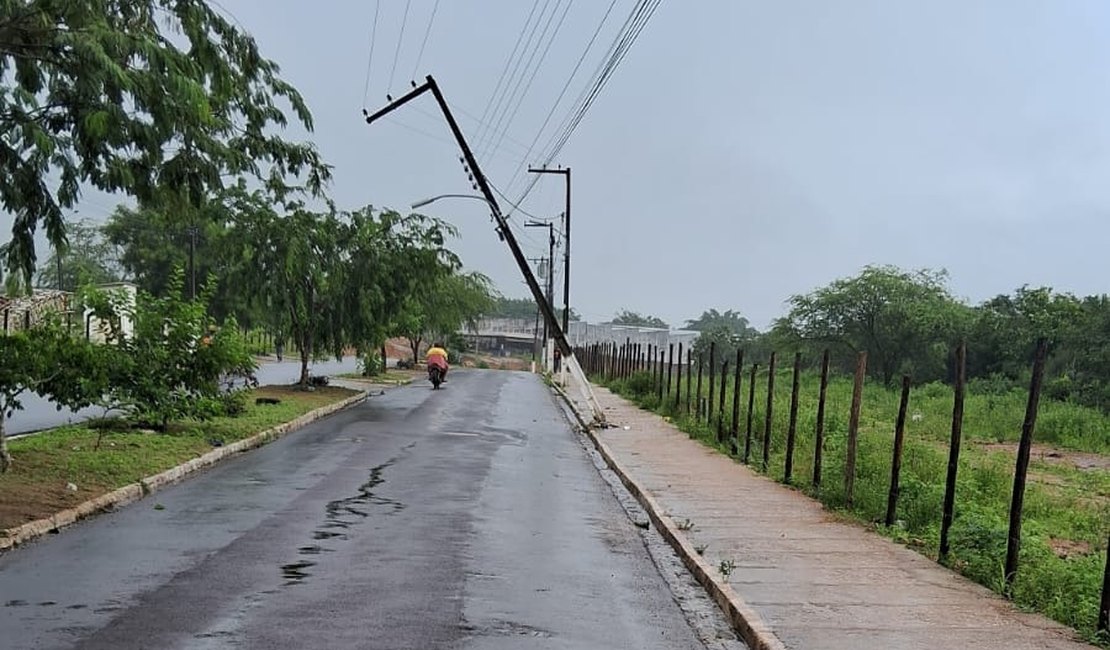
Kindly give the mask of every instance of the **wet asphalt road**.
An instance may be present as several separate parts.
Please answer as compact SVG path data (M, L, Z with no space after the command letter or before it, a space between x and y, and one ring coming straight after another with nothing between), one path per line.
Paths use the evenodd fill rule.
M131 505L0 557L0 648L27 648L414 648L608 648L669 649L702 647L646 550L643 540L596 469L546 387L535 376L521 373L457 371L443 390L434 393L423 384L392 391Z

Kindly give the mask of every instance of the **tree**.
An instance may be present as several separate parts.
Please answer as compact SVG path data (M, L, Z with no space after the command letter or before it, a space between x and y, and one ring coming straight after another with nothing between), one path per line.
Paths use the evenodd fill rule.
M234 283L226 281L231 277L235 252L227 250L227 234L234 216L233 210L228 204L235 201L240 192L245 192L245 185L227 188L206 203L202 210L190 210L190 218L170 214L168 210L149 207L118 206L102 229L107 241L117 252L119 264L140 289L156 297L165 297L174 269L183 268L195 275L198 289L212 274L225 281L213 287L209 302L210 311L218 319L233 316L248 325L253 325L257 315L248 309L235 290ZM196 237L193 268L189 268L190 248ZM191 295L191 278L187 278L183 291Z
M55 319L30 330L0 337L0 473L7 472L13 461L7 443L6 422L15 411L22 408L19 398L25 391L51 397L59 409L66 407L76 410L91 405L108 388L107 357L95 345L83 340L71 338Z
M414 362L418 359L420 344L428 337L445 339L456 333L463 325L476 326L479 317L490 310L495 304L491 282L487 277L478 273L455 273L451 272L437 278L427 286L418 287L416 291L409 295L405 308L398 321L397 331L408 340L412 349Z
M696 319L688 320L686 324L686 329L702 332L720 328L735 336L743 338L750 338L758 335L759 331L750 326L750 322L737 311L727 310L722 313L715 309L709 309Z
M261 191L238 196L239 213L229 235L238 253L233 269L240 295L266 314L265 320L281 341L291 337L300 351L302 368L299 383L307 386L309 362L315 354L339 341L338 307L334 287L337 265L341 263L339 244L339 223L334 213L315 213L298 204L290 204L288 214L280 216Z
M790 300L791 309L788 315L778 323L777 328L805 342L834 346L840 353L868 351L869 372L889 383L897 373L910 373L916 380L926 381L943 377L950 348L966 329L971 310L953 299L946 286L947 273L925 270L909 272L889 266L867 266L858 276L838 280L809 294L793 296Z
M120 263L121 251L106 238L101 227L86 219L66 223L67 243L61 250L55 250L38 272L38 285L72 291L85 284L102 284L118 282L124 279L126 273ZM59 265L62 274L59 279Z
M300 178L307 189L318 193L331 174L311 144L288 142L275 133L290 120L278 102L285 102L302 125L311 131L313 119L299 93L279 76L278 65L262 56L253 38L237 29L203 0L3 0L0 23L0 131L0 206L14 216L11 242L4 248L5 268L31 278L36 259L33 236L41 221L54 248L64 248L67 236L62 211L75 205L82 185L133 195L144 203L199 206L223 185L224 176L255 175L276 191L289 188L290 178Z
M669 329L668 324L658 317L648 315L644 315L625 309L616 315L612 321L613 325L620 325L644 327L663 329Z
M301 385L308 383L308 364L314 356L327 352L339 357L349 345L369 354L383 344L413 292L424 279L458 267L458 259L444 247L444 240L454 231L442 222L417 215L404 216L392 211L374 211L370 206L344 213L331 205L323 212L311 211L300 201L282 201L279 197L260 189L250 193L239 187L228 200L234 217L227 235L227 273L236 278L235 289L241 301L255 311L281 341L288 337L296 342L301 355Z
M166 296L156 297L141 291L133 309L114 299L109 291L87 288L83 293L83 303L109 327L107 345L97 347L112 352L106 372L110 381L105 391L92 402L123 411L156 429L166 430L170 421L183 417L201 418L219 411L212 405L221 399L224 377L250 375L255 366L233 318L221 326L208 314L207 302L212 282L193 300L183 297L184 269L178 268L173 273ZM134 322L134 333L126 335L120 326L124 314Z

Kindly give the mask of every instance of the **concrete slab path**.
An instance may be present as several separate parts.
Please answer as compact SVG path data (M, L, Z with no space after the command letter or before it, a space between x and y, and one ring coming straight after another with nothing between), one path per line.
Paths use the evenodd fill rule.
M1091 650L1072 631L1042 616L1021 612L1004 599L915 552L863 528L836 521L818 502L759 474L693 440L671 424L598 386L594 389L612 427L593 433L621 474L654 500L662 522L673 526L712 568L723 562L735 563L727 579L714 569L713 581L725 582L761 621L751 622L777 637L755 645L806 650L858 649L935 650L939 648Z

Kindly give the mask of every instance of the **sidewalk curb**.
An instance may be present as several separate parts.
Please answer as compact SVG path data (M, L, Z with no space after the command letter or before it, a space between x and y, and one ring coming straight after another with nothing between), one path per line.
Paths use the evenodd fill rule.
M46 517L12 528L0 531L0 554L47 534L54 533L76 522L103 512L124 506L141 499L157 490L181 481L190 475L234 455L259 447L311 423L360 403L369 397L368 391L362 391L348 398L308 412L294 419L223 447L219 447L165 471L145 478Z
M586 425L584 419L568 395L556 387L557 392L567 404L582 428L609 467L642 506L657 529L679 556L683 563L718 605L731 624L751 650L786 650L786 646L763 620L759 613L746 602L697 552L656 500L633 480L630 475L617 461L609 448L594 429Z

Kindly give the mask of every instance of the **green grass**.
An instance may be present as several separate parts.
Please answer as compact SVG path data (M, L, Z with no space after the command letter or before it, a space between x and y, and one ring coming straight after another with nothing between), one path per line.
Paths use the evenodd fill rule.
M833 377L828 386L821 489L812 488L816 417L819 378L807 372L801 377L792 484L826 505L932 557L937 557L952 413L952 388L938 383L913 388L910 394L896 526L881 525L886 511L899 392L868 381L863 395L853 504L847 508L844 475L852 382L850 377ZM1071 404L1042 400L1034 441L1058 451L1062 457L1041 459L1034 453L1025 500L1021 560L1012 598L1019 606L1048 615L1094 641L1107 540L1110 529L1110 472L1103 463L1081 469L1069 461L1069 452L1086 452L1086 460L1110 453L1110 418L1099 411ZM1022 390L998 394L968 394L966 401L954 520L950 536L952 548L950 567L997 591L1001 591L1016 447L1027 401ZM717 392L714 396L714 425L696 421L685 413L685 394L676 410L673 395L660 403L656 395L649 395L650 376L608 383L609 387L643 407L669 417L693 437L728 454L728 447L716 443ZM783 482L792 377L789 369L776 373L769 476ZM752 467L761 470L767 377L765 368L758 376L753 422ZM748 373L742 381L739 429L742 451L747 417ZM724 431L731 430L732 378L726 386ZM708 395L708 377L703 380L703 394Z
M312 410L341 400L356 393L342 388L328 387L309 392L282 387L264 387L250 392L246 411L237 417L221 417L203 421L174 422L167 433L160 434L128 428L122 421L111 421L93 425L67 426L11 441L10 447L15 463L7 473L0 475L0 530L42 517L178 465L213 449L216 443L225 445L294 419ZM258 397L274 397L282 400L279 404L258 405L253 400ZM75 484L79 489L74 493L66 489L67 483Z

